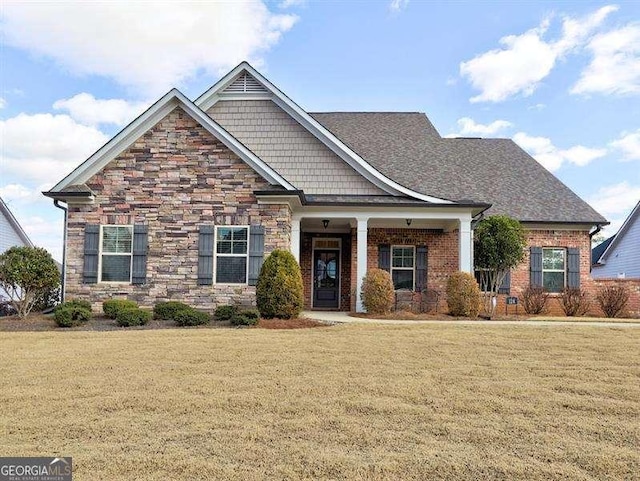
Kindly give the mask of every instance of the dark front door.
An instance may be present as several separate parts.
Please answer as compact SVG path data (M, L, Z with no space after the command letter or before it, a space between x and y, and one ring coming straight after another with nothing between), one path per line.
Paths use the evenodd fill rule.
M313 307L318 308L339 308L339 250L314 250L314 290Z

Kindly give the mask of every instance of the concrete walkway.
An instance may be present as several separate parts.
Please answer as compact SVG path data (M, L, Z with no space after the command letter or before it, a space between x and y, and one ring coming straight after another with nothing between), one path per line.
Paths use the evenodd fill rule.
M302 316L308 318L331 323L377 324L405 325L420 324L481 325L485 326L490 325L514 325L537 326L585 326L608 327L636 328L640 328L640 322L618 322L596 321L552 321L524 320L520 321L502 320L401 320L369 319L349 316L349 312L323 311L303 311Z

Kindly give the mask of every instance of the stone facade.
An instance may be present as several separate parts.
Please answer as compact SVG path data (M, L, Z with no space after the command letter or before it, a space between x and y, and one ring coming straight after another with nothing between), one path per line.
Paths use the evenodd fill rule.
M179 300L210 311L218 305L232 302L246 304L255 303L255 287L244 285L197 285L198 250L198 229L201 224L232 225L262 225L265 229L265 255L276 248L289 249L291 214L288 205L260 205L252 192L269 188L267 182L182 110L177 108L86 183L96 194L95 204L86 206L70 205L68 214L66 284L66 298L89 299L98 310L103 300L114 297L132 298L143 306L150 307L158 301ZM85 224L135 224L148 225L147 283L141 286L119 283L82 284L84 232Z

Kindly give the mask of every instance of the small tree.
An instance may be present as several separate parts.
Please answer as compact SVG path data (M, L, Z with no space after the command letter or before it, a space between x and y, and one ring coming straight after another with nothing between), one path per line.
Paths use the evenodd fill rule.
M45 249L34 247L13 247L0 255L0 286L4 289L19 317L24 318L29 314L38 300L46 292L56 287L60 281L60 275L54 260Z
M483 293L484 310L489 316L493 315L495 307L494 299L496 299L499 287L503 282L509 270L516 267L524 258L526 242L523 228L518 221L507 216L497 215L488 217L479 222L475 230L474 246L475 266L480 272L480 287Z
M285 319L296 318L303 308L303 283L299 265L291 253L284 250L275 250L265 259L259 275L256 288L256 297L257 307L263 317L268 319L276 317Z
M362 289L362 300L365 308L368 313L379 314L384 314L390 312L393 307L395 299L395 293L393 283L390 274L386 271L378 268L374 268L368 270L363 280Z

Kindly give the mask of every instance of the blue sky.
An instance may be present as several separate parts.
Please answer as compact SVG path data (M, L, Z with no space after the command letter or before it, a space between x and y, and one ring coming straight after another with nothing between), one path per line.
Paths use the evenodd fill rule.
M175 3L148 2L62 3L3 2L0 23L0 193L34 242L62 258L62 213L39 193L52 186L172 86L195 98L240 61L247 59L307 111L424 111L442 135L481 137L511 137L613 223L606 233L613 234L640 198L640 2L432 2L393 0L371 2L280 0L270 1Z

